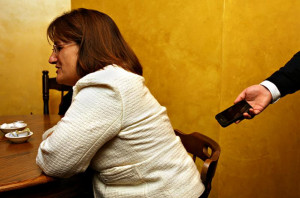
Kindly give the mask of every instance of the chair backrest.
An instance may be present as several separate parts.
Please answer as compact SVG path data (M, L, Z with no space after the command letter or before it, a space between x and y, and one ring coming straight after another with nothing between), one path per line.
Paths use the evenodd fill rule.
M59 107L59 115L64 115L64 114L66 110L69 106L71 101L70 102L72 95L72 87L56 83L56 78L49 78L48 72L49 71L45 70L41 73L43 73L42 79L43 89L43 96L44 110L44 114L47 115L49 114L49 90L52 89L56 90L61 91L61 101ZM64 96L64 91L69 91L68 96Z
M195 163L197 157L201 159L204 162L201 171L201 179L205 187L205 191L204 192L201 196L201 198L205 198L209 195L211 188L211 183L215 173L221 149L217 142L206 136L197 132L192 133L190 134L186 134L176 129L174 130L175 134L180 137L181 140L186 150L193 155L193 159Z

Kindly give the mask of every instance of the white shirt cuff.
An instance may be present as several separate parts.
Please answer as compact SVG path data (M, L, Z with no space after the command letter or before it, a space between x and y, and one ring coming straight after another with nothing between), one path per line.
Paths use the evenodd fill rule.
M272 96L272 103L274 103L278 101L279 100L281 96L280 92L274 83L273 83L269 81L266 80L262 82L259 84L267 88L270 92Z

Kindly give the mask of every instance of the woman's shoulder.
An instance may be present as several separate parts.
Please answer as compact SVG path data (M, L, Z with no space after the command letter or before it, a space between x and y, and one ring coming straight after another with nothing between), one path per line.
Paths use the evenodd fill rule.
M144 78L141 76L125 70L122 68L116 65L108 65L102 69L95 72L89 74L83 77L76 83L75 87L82 88L82 87L91 86L95 85L95 86L99 85L104 84L112 86L118 86L118 85L123 83L134 84L138 82L144 82Z

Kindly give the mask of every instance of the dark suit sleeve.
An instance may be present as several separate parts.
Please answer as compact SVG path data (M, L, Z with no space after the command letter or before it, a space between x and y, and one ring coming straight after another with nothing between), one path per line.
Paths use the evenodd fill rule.
M268 78L265 80L268 80L275 84L279 90L281 94L281 97L285 96L285 95L293 93L299 90L300 88L300 52L298 52L298 53L294 55L292 59L283 67L274 73Z

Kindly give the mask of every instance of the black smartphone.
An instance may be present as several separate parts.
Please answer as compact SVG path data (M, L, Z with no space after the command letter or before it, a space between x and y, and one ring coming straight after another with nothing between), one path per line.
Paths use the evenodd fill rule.
M226 127L231 124L239 120L240 120L244 119L243 114L243 113L248 112L250 108L253 108L244 100L241 101L237 103L225 110L215 116L216 119L222 127Z

